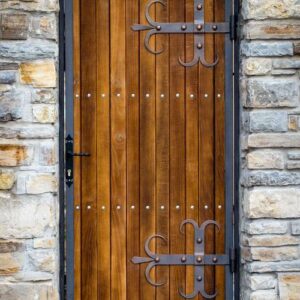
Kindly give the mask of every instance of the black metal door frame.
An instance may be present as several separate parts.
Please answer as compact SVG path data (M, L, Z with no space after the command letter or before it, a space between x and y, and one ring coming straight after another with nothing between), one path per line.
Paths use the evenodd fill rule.
M65 138L69 135L73 137L73 128L74 124L73 115L73 8L73 0L60 0L59 31L59 119L60 126L59 137L59 167L60 185L59 189L60 201L60 285L60 293L61 299L74 300L74 207L73 203L74 197L73 185L69 186L65 184ZM239 210L239 123L239 43L237 37L234 42L230 39L230 35L226 35L225 42L225 59L227 66L225 76L225 118L226 122L225 137L225 146L226 194L226 219L225 248L228 255L231 248L236 248L236 256L237 265L234 275L230 269L230 265L225 267L226 273L225 277L226 283L226 300L236 299L240 299L239 290ZM225 0L225 21L229 22L232 15L237 18L239 10L239 0Z

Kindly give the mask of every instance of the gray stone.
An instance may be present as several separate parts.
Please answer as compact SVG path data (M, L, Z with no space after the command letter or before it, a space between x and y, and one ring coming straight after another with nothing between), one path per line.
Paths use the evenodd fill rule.
M272 62L270 59L262 58L248 58L244 60L243 65L243 70L246 75L265 75L269 73L272 69Z
M0 195L0 224L1 222L0 230L0 239L43 237L46 231L50 232L54 232L56 222L54 216L54 203L53 196L47 195L42 195L37 198L28 196L18 197L9 196L5 198Z
M54 89L34 89L32 92L32 103L46 103L53 104L57 102L57 91Z
M277 283L275 276L276 275L268 275L270 274L263 275L265 274L254 275L248 274L247 278L247 282L251 289L254 290L275 289L274 288L276 287Z
M299 245L300 243L300 237L283 235L256 235L254 236L244 237L242 241L243 246L254 247L273 247L286 246L290 246Z
M19 64L18 63L6 62L0 62L0 68L1 72L3 70L18 70L19 66Z
M250 174L244 178L243 182L245 186L251 187L252 186L278 186L299 185L300 183L300 172L298 173L294 172L266 171L253 171L248 173Z
M288 121L287 112L281 111L253 111L251 112L250 113L250 131L253 132L286 132L288 129Z
M0 71L0 84L11 84L15 82L16 80L16 72L12 71L7 71L7 70L5 71Z
M299 95L299 84L296 78L256 78L252 78L247 81L247 96L245 105L248 107L266 108L273 107L296 107L299 103L300 96Z
M283 234L287 233L288 229L287 223L282 221L272 220L254 220L256 221L249 222L245 224L244 228L245 232L251 235L272 234Z
M10 279L11 282L37 282L48 281L52 279L53 279L53 275L50 273L46 272L42 272L28 271L28 270L26 271L17 273L12 277Z
M263 56L267 57L278 56L292 56L294 52L293 47L293 43L288 41L284 42L267 42L259 41L247 42L243 41L242 43L241 41L241 53L246 56L249 57L258 57Z
M255 291L250 294L249 300L278 300L277 294L275 290L257 290L259 291ZM247 300L249 299L244 299Z
M273 62L273 67L276 69L299 69L300 67L300 59L298 58L289 59L285 58L281 58L283 59L274 59Z
M245 197L245 214L250 218L291 218L296 218L300 217L300 189L296 188L255 188L252 190L246 192Z
M296 74L296 70L284 69L274 69L276 70L272 70L271 73L271 74L275 76L290 75L294 75Z
M9 58L19 60L34 60L46 58L50 58L57 57L58 49L57 45L53 42L40 40L28 40L26 41L17 41L13 42L9 41L2 41L0 44L0 58Z
M57 38L57 25L56 27L57 22L56 15L54 14L48 14L46 15L39 16L35 16L32 18L31 31L31 36L38 38L42 38L56 40Z
M9 14L8 13L0 15L0 39L11 40L26 40L28 35L29 28L29 24L28 15L24 14Z
M294 260L292 261L288 261L268 262L255 262L249 263L245 266L248 271L252 273L259 273L280 272L289 272L300 271L300 260Z
M300 169L300 161L288 161L287 164L287 169L292 170L296 170Z
M48 272L53 273L55 269L55 256L53 251L49 250L37 250L30 253L29 254L30 262L34 267L36 270L44 272Z
M270 134L263 133L259 133L257 134L252 134L248 136L248 146L251 148L265 148L269 147L280 148L299 148L300 146L300 134L293 133L289 134L285 133L286 134L282 134L268 133Z
M288 159L293 160L300 160L300 151L292 151L288 152Z
M6 93L4 93L0 94L0 122L4 122L16 120L21 118L22 116L22 108L24 100L24 94L18 91L14 90L11 91Z
M284 155L282 151L272 150L257 150L251 152L247 154L247 165L249 169L284 169Z
M300 235L300 222L298 219L297 221L293 221L291 224L291 231L292 235L296 235L296 236Z
M59 7L59 3L58 0L37 0L33 1L23 0L4 0L0 1L0 8L1 10L8 9L13 9L29 11L36 11L49 12L58 11Z
M1 241L0 242L0 253L10 253L20 251L20 250L24 250L24 244L22 242L15 240L11 240L5 241L7 240L3 240Z

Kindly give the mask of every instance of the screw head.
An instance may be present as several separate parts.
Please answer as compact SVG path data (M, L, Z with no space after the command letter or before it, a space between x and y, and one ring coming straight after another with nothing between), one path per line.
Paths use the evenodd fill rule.
M183 31L187 29L187 26L186 25L182 25L181 28Z
M156 28L157 31L160 31L161 30L161 26L159 25L157 25Z
M181 262L186 262L186 257L184 255L181 259Z
M201 244L202 243L202 239L200 238L198 238L197 241L198 244Z
M200 263L202 262L202 257L198 256L197 258L197 262Z
M202 276L198 276L197 279L197 281L200 281L198 282L202 281Z
M201 10L202 8L202 4L198 4L197 6L197 10Z
M200 24L197 25L197 30L202 30L202 25Z
M212 28L215 32L218 28L217 25L213 25Z
M213 261L215 264L218 260L218 258L216 257L215 258L214 256Z
M201 43L198 43L197 46L198 49L202 49L202 47L203 47Z
M160 258L158 257L157 258L156 256L155 261L157 264L160 260Z

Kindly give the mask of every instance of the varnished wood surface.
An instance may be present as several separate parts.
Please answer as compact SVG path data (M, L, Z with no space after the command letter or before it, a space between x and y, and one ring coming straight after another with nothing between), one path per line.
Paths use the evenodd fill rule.
M213 68L205 68L201 64L186 69L178 63L178 56L190 62L194 53L193 35L166 34L151 38L152 49L165 49L161 55L152 55L144 47L145 32L139 33L132 31L130 27L135 23L146 24L144 10L147 0L76 0L74 4L74 88L74 93L81 96L74 99L75 151L91 152L91 157L75 158L75 205L80 207L75 213L75 299L132 300L148 300L182 299L178 292L179 287L190 294L194 287L194 267L167 266L158 268L151 273L152 280L168 282L162 287L154 288L146 281L144 273L146 265L134 265L131 261L132 256L145 256L144 243L151 234L162 234L168 239L166 244L159 240L151 242L151 249L159 253L194 253L194 232L191 226L186 226L184 235L178 230L182 221L189 218L201 223L209 219L216 220L222 225L220 233L209 226L206 233L206 253L224 253L225 197L224 163L225 159L224 74L224 36L205 35L206 60L212 62L217 53L219 57L219 64ZM151 16L162 22L193 21L194 1L168 0L166 8L158 4L152 7ZM225 286L224 267L205 267L205 286L208 293L218 290L217 299L224 299ZM224 0L210 0L205 2L205 22L224 21ZM195 299L204 299L200 295Z

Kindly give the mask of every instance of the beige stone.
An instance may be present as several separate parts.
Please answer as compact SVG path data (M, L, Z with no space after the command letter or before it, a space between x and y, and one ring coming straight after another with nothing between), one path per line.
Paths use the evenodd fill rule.
M248 58L247 60L246 58L243 64L243 70L246 75L264 75L270 72L272 68L272 62L270 59L260 58Z
M278 300L278 298L275 290L259 290L251 293L249 298L245 298L245 300L247 299L252 300Z
M0 253L9 253L18 251L24 248L24 244L23 243L16 240L6 241L8 240L1 240L0 243Z
M30 176L26 182L26 192L29 194L38 194L52 192L57 192L57 177L51 174L37 174L35 175Z
M14 172L6 170L0 170L0 190L8 190L12 188L15 181L15 177Z
M273 247L269 248L259 247L252 247L250 251L251 255L251 260L264 261L283 261L294 260L298 258L300 253L299 254L298 246L291 246L289 247Z
M28 62L20 64L20 68L21 82L24 84L32 85L35 87L46 87L50 88L52 87L56 87L56 71L55 64L53 60L40 60L38 61Z
M32 160L33 153L33 149L32 147L28 147L24 145L10 144L4 144L0 145L0 166L12 166L29 165Z
M245 202L245 212L248 218L253 218L300 218L300 188L256 188L246 193Z
M36 248L41 248L45 249L54 248L56 244L56 240L53 238L35 238L33 242L33 247Z
M279 147L286 148L300 148L300 134L295 133L277 134L273 133L267 134L263 133L259 133L257 134L253 134L249 135L248 140L248 145L249 147L258 148L264 148L268 147L281 148Z
M243 243L245 246L258 247L276 247L290 245L299 245L300 243L300 238L295 236L279 235L264 235L260 236L256 236L248 237L244 237Z
M37 104L33 105L33 114L34 120L35 122L44 123L55 123L55 122L57 119L57 114L56 107L53 105L46 105L40 104Z
M31 261L31 262L35 267L36 269L40 271L49 272L53 273L55 270L55 256L53 252L45 251L35 251L29 254Z
M21 266L20 265L18 261L9 253L4 253L0 254L0 275L9 275L15 273L19 271ZM0 298L1 300L1 296Z
M247 156L247 161L249 170L250 169L284 169L284 156L282 152L281 151L263 150L259 150L251 152Z
M279 274L278 278L279 282L279 289L280 299L289 300L299 300L300 294L300 273L293 273L289 274Z

